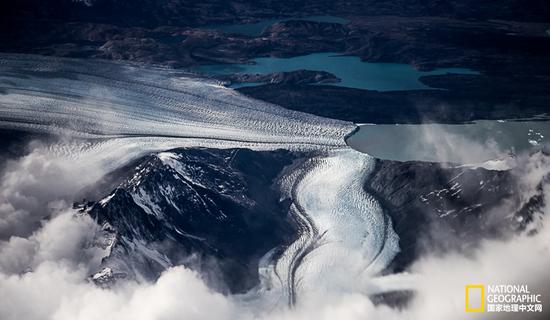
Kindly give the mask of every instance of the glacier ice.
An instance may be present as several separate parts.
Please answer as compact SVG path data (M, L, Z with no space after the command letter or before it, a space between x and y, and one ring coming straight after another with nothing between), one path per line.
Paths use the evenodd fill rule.
M318 156L306 160L283 177L280 185L292 201L292 210L301 227L299 239L288 247L280 259L273 261L271 251L260 262L261 286L241 299L264 305L294 303L296 298L320 290L359 290L368 294L368 280L379 275L399 250L398 240L391 223L376 200L364 192L363 184L372 168L372 158L347 147L343 137L355 128L354 124L293 111L246 97L213 81L175 70L101 61L51 58L27 55L0 54L0 128L19 129L53 134L72 138L49 147L53 156L72 160L83 169L100 168L106 173L144 154L180 147L246 148L258 150L285 148L295 150L318 150ZM166 162L171 162L169 153L160 153L159 157ZM145 197L137 200L145 207L147 202ZM145 244L136 244L146 251Z
M137 67L132 65L82 60L57 59L33 56L0 54L0 89L2 93L0 100L0 127L15 128L56 133L95 139L122 138L200 139L205 144L210 143L216 145L220 140L252 146L273 145L277 147L287 145L344 146L343 136L354 128L353 124L341 121L327 119L285 109L246 97L213 81L168 69Z
M369 282L381 273L399 251L398 237L393 229L391 221L374 198L362 190L364 182L373 167L373 159L368 155L349 149L337 149L307 160L281 181L281 189L286 190L293 203L294 214L301 225L302 232L298 240L289 247L277 263L274 271L279 279L282 292L290 304L295 304L297 297L306 297L310 294L318 294L328 290L347 290L369 294L379 292L369 292Z

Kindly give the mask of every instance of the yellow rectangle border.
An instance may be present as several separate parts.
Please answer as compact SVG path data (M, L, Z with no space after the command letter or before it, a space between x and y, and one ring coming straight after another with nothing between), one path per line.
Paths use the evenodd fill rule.
M484 285L476 284L478 285L466 285L465 288L465 311L468 312L484 312L485 306L485 294ZM481 289L481 303L479 308L470 308L469 305L469 290L472 289Z

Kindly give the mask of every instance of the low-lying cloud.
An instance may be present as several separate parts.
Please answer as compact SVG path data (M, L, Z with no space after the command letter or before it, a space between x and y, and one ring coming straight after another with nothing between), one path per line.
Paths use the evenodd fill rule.
M49 145L38 145L28 154L17 160L9 160L0 176L0 240L5 240L12 236L27 236L39 227L42 220L57 213L62 209L71 206L77 191L99 179L104 172L92 163L84 163L53 151Z

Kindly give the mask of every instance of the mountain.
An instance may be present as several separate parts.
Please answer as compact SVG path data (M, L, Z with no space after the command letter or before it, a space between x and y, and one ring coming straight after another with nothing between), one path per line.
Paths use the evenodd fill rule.
M401 252L392 263L393 271L401 271L412 263L422 252L431 251L461 250L474 247L481 239L499 236L511 232L510 228L516 221L507 219L496 222L491 210L503 204L504 199L513 198L515 184L511 171L494 171L481 168L456 167L424 162L403 162L378 160L376 167L365 186L365 190L377 197L392 218L396 231L399 235ZM500 230L506 227L506 231Z
M81 205L81 210L91 215L102 226L106 236L112 238L110 255L103 261L103 267L125 277L152 280L168 267L183 264L199 270L217 270L205 276L211 276L212 283L225 283L229 292L243 292L258 283L258 260L272 248L285 246L293 241L297 232L295 224L289 214L288 203L279 201L281 194L272 186L283 168L302 155L284 151L256 152L245 149L218 150L210 149L178 149L142 158L133 168L122 173L125 177L111 193L98 202Z
M77 205L82 213L91 215L102 228L99 242L110 249L108 256L104 258L101 269L91 277L97 284L107 286L118 278L131 278L141 280L154 280L169 267L182 264L202 272L210 285L221 291L235 293L244 292L259 284L259 266L261 258L269 255L273 262L304 232L298 218L292 215L291 203L296 204L296 195L285 192L278 182L300 170L300 164L309 159L322 159L322 154L284 151L254 151L246 149L219 149L189 148L172 150L147 156L109 176L119 177L115 186L102 185L103 189L112 188L101 200ZM374 168L365 181L363 191L375 198L392 221L393 227L399 238L399 252L387 269L388 273L406 270L425 251L471 250L482 239L503 237L526 229L540 203L536 196L524 206L516 196L518 185L514 171L499 171L468 167L419 162L403 162L376 160ZM514 207L518 210L512 215L499 209Z

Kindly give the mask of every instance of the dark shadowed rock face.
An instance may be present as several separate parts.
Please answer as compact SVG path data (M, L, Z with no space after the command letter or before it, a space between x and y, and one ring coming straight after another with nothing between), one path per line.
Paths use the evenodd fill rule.
M0 129L0 170L3 170L7 160L17 158L25 155L28 150L27 146L29 142L34 140L41 141L48 140L48 136L41 136L32 133L12 130Z
M524 229L531 220L540 200L536 196L524 206L520 206L517 177L513 171L496 171L480 168L458 167L445 167L436 163L383 161L378 160L375 169L365 185L365 190L377 197L386 211L392 218L394 228L400 238L401 251L392 263L391 270L400 271L408 266L423 253L428 251L432 253L445 252L452 250L467 251L477 246L480 240L485 239L505 237Z
M258 282L258 260L271 249L290 243L296 235L294 223L288 215L288 204L280 202L279 192L271 186L283 168L299 156L286 151L256 152L244 149L220 150L194 149L180 149L144 158L135 168L126 172L126 177L112 193L99 202L87 205L84 209L103 226L106 236L114 239L109 257L103 261L103 274L96 276L102 283L109 274L125 274L130 277L154 279L168 267L181 264L203 271L210 271L205 275L216 287L223 283L230 292L241 292L250 288Z
M531 87L532 81L525 79L519 81L514 84L483 76L451 75L425 77L420 79L431 86L444 88L446 90L422 90L385 92L323 85L319 86L272 84L241 88L237 90L254 98L280 105L288 109L315 114L320 116L362 123L390 124L399 123L423 123L427 122L448 123L461 123L483 119L503 119L528 118L545 113L549 103L546 97L547 93L541 91L550 85L550 81L544 80ZM494 85L486 85L491 81Z

